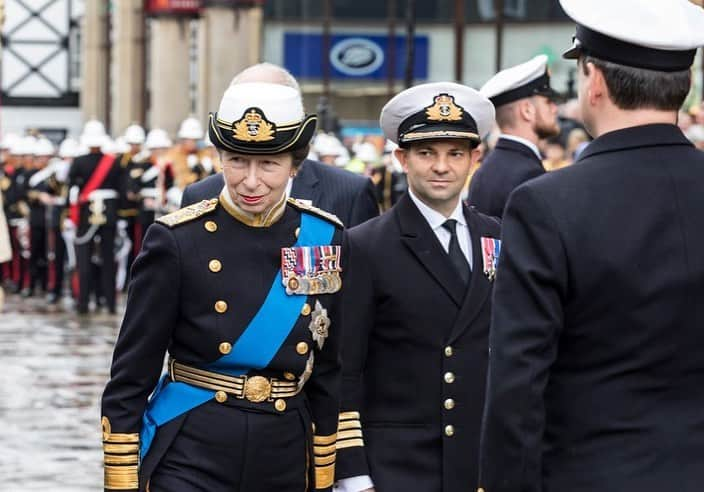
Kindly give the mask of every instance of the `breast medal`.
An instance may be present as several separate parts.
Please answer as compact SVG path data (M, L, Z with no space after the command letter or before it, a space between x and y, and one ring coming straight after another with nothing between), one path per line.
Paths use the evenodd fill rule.
M483 262L483 271L489 281L493 281L495 277L501 245L501 241L498 239L485 237L481 237L481 241Z
M330 294L339 291L342 285L340 259L341 249L339 245L329 246L314 246L282 248L281 253L281 271L282 281L288 295L311 295Z

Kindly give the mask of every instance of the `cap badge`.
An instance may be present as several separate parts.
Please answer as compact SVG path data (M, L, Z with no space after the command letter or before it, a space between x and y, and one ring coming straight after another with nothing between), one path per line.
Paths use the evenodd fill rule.
M459 121L462 119L463 109L455 104L454 97L447 94L440 94L434 98L434 104L431 106L426 108L426 116L429 121Z
M247 142L261 142L273 140L275 133L274 124L267 121L262 112L256 108L250 108L243 116L240 120L234 123L233 128L233 135L236 140Z

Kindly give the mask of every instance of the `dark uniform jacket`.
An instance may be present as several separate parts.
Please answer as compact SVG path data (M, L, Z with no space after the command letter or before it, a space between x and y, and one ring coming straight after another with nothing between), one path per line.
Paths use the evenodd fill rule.
M103 155L102 153L92 153L75 158L70 168L69 175L69 188L76 186L81 190L87 184L98 165ZM99 189L114 190L119 193L122 192L124 180L122 175L123 170L119 162L115 161L106 176ZM118 218L118 210L122 201L118 196L118 199L105 200L105 216L107 220L105 224L108 227L116 225ZM90 214L88 203L80 206L79 233L88 226L88 218Z
M217 360L230 352L268 295L273 282L279 282L283 248L295 245L303 211L333 222L326 214L289 202L281 219L267 227L252 227L236 219L217 199L210 199L161 218L148 229L141 252L133 265L126 312L115 348L110 380L102 398L106 469L117 478L121 473L112 466L119 449L110 445L137 442L149 396L157 384L166 351L171 359L196 369ZM295 312L295 323L281 346L272 346L274 356L265 368L242 367L247 377L261 376L304 386L302 392L281 402L270 399L260 402L232 395L214 398L159 427L149 452L143 457L139 473L140 491L150 479L164 490L196 490L183 484L198 483L198 490L263 492L274 491L331 490L334 465L340 378L339 340L342 330L339 293L308 296L300 313ZM330 324L322 350L314 340L311 328L318 302L327 312ZM335 221L331 245L341 245L342 231ZM193 475L188 462L196 464L200 474ZM136 458L136 447L123 450ZM212 469L205 477L201 470Z
M379 211L373 185L369 179L364 177L311 160L304 160L293 182L291 192L292 197L311 201L312 205L327 211L335 215L348 227L352 227L378 215ZM192 204L199 200L212 198L218 195L224 186L222 174L218 173L186 187L182 199L182 206Z
M486 418L483 428L480 485L488 492L653 492L665 489L686 492L700 491L704 482L704 301L704 256L700 253L704 238L704 154L694 148L676 126L663 124L635 127L611 132L593 140L575 166L554 172L519 187L511 196L504 215L503 244L494 294Z
M509 195L515 188L524 182L545 173L541 160L530 148L523 144L509 139L500 138L492 152L488 155L472 178L468 198L468 204L475 207L481 212L490 216L501 217Z
M349 249L350 257L345 295L345 335L343 345L343 383L338 452L338 479L369 474L378 492L416 491L429 492L465 492L473 487L477 476L478 438L484 395L487 360L491 283L484 274L480 242L482 237L498 238L500 228L497 221L465 207L473 253L473 271L468 288L463 284L448 255L427 222L409 196L405 195L389 212L349 231Z

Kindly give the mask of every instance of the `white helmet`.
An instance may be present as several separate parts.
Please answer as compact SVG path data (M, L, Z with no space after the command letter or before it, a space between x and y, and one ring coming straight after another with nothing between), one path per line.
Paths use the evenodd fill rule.
M51 156L55 155L55 147L51 141L44 137L41 137L36 140L33 153L36 156Z
M337 138L331 135L322 133L317 135L312 146L312 150L319 156L340 156L343 152L343 146Z
M178 131L177 137L180 139L187 139L200 140L203 138L204 134L202 126L200 122L196 117L190 117L184 120L183 120Z
M149 131L146 137L145 146L148 150L168 148L172 146L172 143L166 131L160 128L156 128Z
M36 144L36 138L30 136L26 136L17 139L13 144L10 150L10 154L18 156L23 155L32 155Z
M81 143L89 148L100 147L104 144L107 137L103 123L96 120L90 120L84 124L83 132L81 136Z
M114 149L115 153L122 154L124 154L130 152L130 144L126 141L125 137L118 137L114 142Z
M69 137L62 141L59 147L58 153L59 157L64 158L75 158L78 154L78 142L74 139Z
M379 155L377 149L373 143L369 142L364 142L357 147L355 157L360 160L366 163L371 163L376 164L379 159Z
M9 133L5 134L0 142L0 149L5 150L9 150L16 141L20 138L17 134L13 133Z
M145 131L139 124L133 124L128 126L124 134L124 140L127 144L131 144L138 145L144 144L145 140Z
M115 141L108 136L107 135L100 148L100 149L103 154L116 154L117 152L116 148Z

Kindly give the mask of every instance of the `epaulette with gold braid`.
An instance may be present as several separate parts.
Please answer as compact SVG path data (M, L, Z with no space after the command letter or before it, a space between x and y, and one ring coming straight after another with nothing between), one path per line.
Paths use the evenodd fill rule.
M341 228L345 228L343 222L335 215L313 206L306 202L293 198L289 198L287 202L300 211L304 211L315 215L335 224L336 225Z
M213 211L217 208L219 201L216 197L212 199L206 200L193 204L161 217L155 221L172 228L178 225L189 222Z

